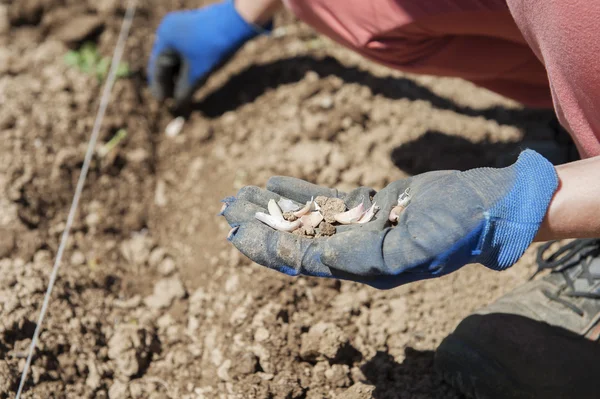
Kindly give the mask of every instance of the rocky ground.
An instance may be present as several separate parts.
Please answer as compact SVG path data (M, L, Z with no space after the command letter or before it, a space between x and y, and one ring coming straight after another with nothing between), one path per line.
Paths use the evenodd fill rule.
M217 216L221 199L247 184L263 185L274 174L291 175L345 190L362 184L379 188L398 178L430 170L495 165L501 155L517 150L522 139L550 138L556 122L550 112L533 111L460 80L404 75L374 65L314 34L309 28L281 14L274 37L252 41L199 92L190 117L178 137L166 137L163 129L174 116L152 99L146 86L144 68L155 28L166 11L199 4L189 1L151 1L141 2L125 53L132 75L117 82L101 134L101 147L123 128L128 136L109 152L95 156L24 396L28 398L460 398L432 372L434 349L463 317L524 281L533 269L533 251L507 272L495 273L475 264L439 280L422 282L384 292L351 283L307 278L290 278L252 264L226 242L227 223ZM96 41L102 56L111 56L123 13L119 1L27 0L0 3L0 295L0 398L13 397L28 348L99 101L101 80L66 64L63 56L86 39Z

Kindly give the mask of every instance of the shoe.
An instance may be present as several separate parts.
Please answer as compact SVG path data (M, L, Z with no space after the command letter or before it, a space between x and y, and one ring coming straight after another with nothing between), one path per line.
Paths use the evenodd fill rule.
M545 269L552 269L551 273L540 279L530 281L487 307L464 319L452 334L445 338L437 350L435 358L435 367L445 380L468 397L482 399L599 399L600 393L600 239L574 240L547 257L552 242L545 245L538 252L538 272Z

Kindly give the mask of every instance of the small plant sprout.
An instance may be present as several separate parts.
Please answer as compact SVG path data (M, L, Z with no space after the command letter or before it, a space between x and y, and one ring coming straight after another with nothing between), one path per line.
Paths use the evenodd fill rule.
M91 75L95 75L99 81L103 81L108 74L110 66L110 59L107 57L102 57L99 52L95 43L91 42L86 42L77 50L72 50L67 53L64 58L64 62L69 66L76 68L85 73ZM118 64L116 75L117 78L127 78L130 74L129 65L123 62Z
M394 223L398 222L400 215L409 204L412 198L410 194L410 188L408 188L399 196L397 204L391 211L389 215L389 220Z
M127 131L124 129L119 129L115 135L105 144L97 150L98 155L102 158L106 156L109 153L124 140L127 136Z

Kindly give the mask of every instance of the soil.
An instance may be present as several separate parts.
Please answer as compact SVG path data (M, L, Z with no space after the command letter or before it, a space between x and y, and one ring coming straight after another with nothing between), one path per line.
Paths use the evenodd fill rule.
M198 5L199 1L141 1L125 54L133 75L117 82L101 133L101 144L109 141L120 128L129 134L109 155L94 158L23 398L460 398L432 370L434 349L462 318L524 281L533 269L533 249L512 269L498 274L475 264L441 279L416 283L385 292L352 283L310 278L291 278L250 263L225 240L229 226L217 215L222 199L248 183L263 186L271 175L289 175L345 190L361 185L379 188L398 178L435 169L461 169L494 165L499 158L519 148L521 140L553 137L556 121L551 112L531 110L460 80L406 75L375 65L317 35L287 15L278 16L276 34L250 42L200 90L188 121L177 137L167 137L163 131L175 115L154 100L147 89L144 68L152 43L153 31L167 11ZM65 65L64 53L84 40L96 40L103 56L111 56L124 10L119 1L27 0L0 3L0 334L0 399L14 396L91 131L102 87L97 78ZM66 21L75 26L72 31L64 31Z

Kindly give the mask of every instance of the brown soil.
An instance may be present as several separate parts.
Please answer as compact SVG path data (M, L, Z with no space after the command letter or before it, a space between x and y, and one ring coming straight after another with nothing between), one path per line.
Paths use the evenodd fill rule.
M290 175L346 190L361 185L380 188L397 178L429 170L492 165L499 155L518 148L520 139L550 137L555 120L549 112L532 111L459 80L406 76L372 64L318 36L286 15L277 19L287 34L250 43L199 92L191 117L178 137L166 138L163 130L173 116L151 98L145 82L144 69L154 30L162 16L171 8L199 5L197 1L145 1L139 8L126 53L134 76L117 82L100 138L104 143L123 127L129 136L108 156L94 160L44 328L24 398L457 398L457 393L439 380L432 370L434 349L464 316L522 282L533 268L532 251L508 272L495 273L475 265L438 280L422 282L384 292L351 283L309 278L293 279L250 263L224 240L229 226L217 215L221 199L247 184L263 185L272 174ZM62 59L69 47L84 39L96 39L103 55L111 55L123 13L119 1L25 0L0 3L0 316L0 398L13 397L37 317L98 104L101 86L96 78L67 67ZM69 33L62 29L67 22L76 26Z

